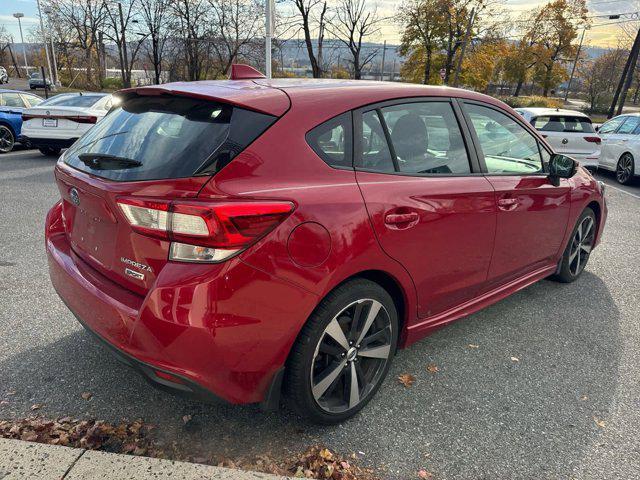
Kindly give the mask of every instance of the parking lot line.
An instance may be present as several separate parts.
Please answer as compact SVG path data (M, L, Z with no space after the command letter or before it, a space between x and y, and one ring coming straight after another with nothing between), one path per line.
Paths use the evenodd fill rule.
M635 194L627 191L623 189L612 185L608 183L606 183L607 187L605 188L611 188L618 191L626 194L635 198L640 199L640 195Z

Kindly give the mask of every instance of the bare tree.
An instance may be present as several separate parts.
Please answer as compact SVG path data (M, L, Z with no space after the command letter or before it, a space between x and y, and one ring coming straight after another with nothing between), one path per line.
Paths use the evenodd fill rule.
M363 39L379 32L379 26L380 20L377 14L375 7L371 8L366 6L365 0L340 0L336 10L336 14L330 24L331 33L339 40L347 46L350 52L352 57L351 61L353 70L353 77L360 80L363 68L367 66L377 55L377 50L373 50L367 53L363 52Z
M97 50L99 33L105 28L105 22L106 14L104 0L49 0L49 4L54 15L62 21L66 23L74 34L74 39L78 48L83 51L84 57L84 64L86 71L86 77L87 87L95 86L99 88L99 82L94 82L93 70L94 62L94 54ZM98 80L100 80L102 72L98 71Z
M146 54L153 66L155 84L161 83L162 79L162 74L163 56L167 42L170 25L170 0L139 0L140 6L140 16L142 24L150 40L145 48Z
M255 37L259 35L263 27L264 9L254 0L208 0L211 11L213 24L211 44L216 58L214 77L226 73L240 53L242 49L250 45Z
M327 15L328 11L327 2L323 0L294 0L295 7L300 16L300 26L304 35L306 47L314 78L319 78L323 76L323 47L325 32L327 24ZM313 33L316 37L315 52L314 50Z
M203 0L175 0L171 2L172 12L177 17L177 22L176 29L183 43L187 72L187 78L190 80L197 80L201 79L204 73L205 59L209 46L205 38L206 31L208 30L207 3Z
M138 9L138 0L112 0L104 2L106 17L105 15L106 24L105 35L116 44L118 51L120 69L123 85L126 89L131 86L131 72L142 43L139 38L134 41L129 40L126 33L132 30L133 18ZM133 49L129 51L128 44L133 43Z

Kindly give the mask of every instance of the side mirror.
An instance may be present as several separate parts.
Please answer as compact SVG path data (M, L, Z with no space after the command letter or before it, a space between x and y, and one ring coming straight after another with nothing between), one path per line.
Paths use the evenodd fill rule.
M557 179L564 178L570 178L575 175L578 167L578 162L567 156L560 154L553 154L549 162L549 177L557 183Z

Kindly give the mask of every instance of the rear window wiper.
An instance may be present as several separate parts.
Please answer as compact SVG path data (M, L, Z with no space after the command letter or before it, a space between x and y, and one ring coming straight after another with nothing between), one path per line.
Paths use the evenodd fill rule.
M77 156L84 164L94 170L116 170L134 168L142 166L144 164L137 160L117 156L103 153L82 153Z

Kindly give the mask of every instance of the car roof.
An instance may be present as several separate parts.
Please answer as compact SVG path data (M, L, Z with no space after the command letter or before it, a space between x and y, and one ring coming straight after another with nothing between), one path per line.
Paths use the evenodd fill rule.
M404 83L356 80L295 78L291 79L219 80L168 83L166 84L133 88L122 90L118 93L125 96L129 94L148 95L175 94L215 101L223 101L230 104L278 116L283 114L293 106L311 107L318 109L331 116L372 103L401 98L424 96L453 97L472 99L505 106L502 102L486 95L455 88Z
M522 108L517 108L516 111L523 113L528 113L539 116L541 115L550 116L567 116L565 115L577 116L585 118L589 118L589 116L581 112L573 110L565 109L552 108L536 107L524 107Z

